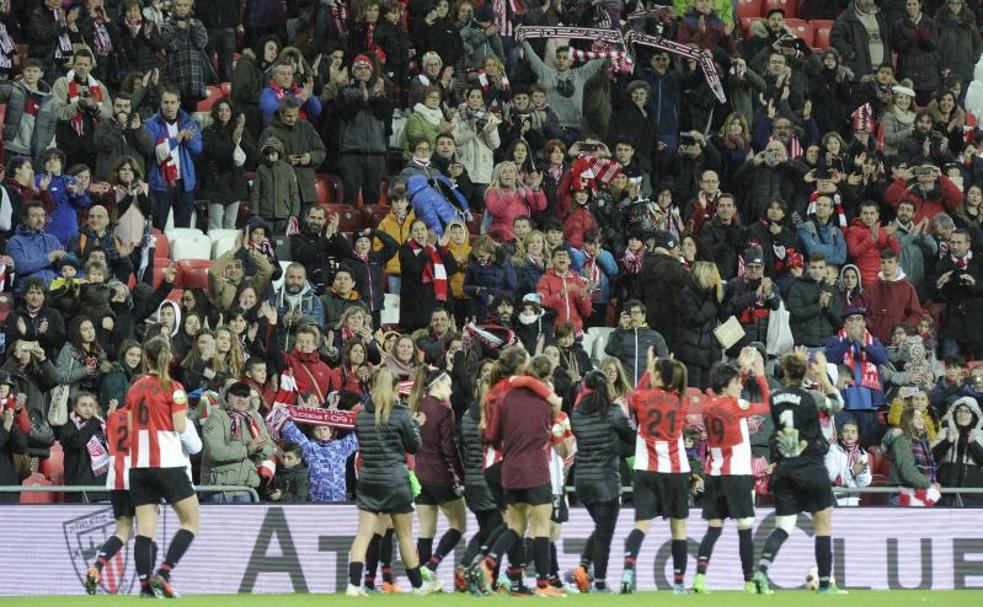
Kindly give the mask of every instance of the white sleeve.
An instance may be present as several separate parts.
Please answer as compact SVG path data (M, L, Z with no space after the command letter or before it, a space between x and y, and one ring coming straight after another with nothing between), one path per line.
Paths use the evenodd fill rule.
M200 452L202 448L202 442L194 424L189 420L184 431L180 437L183 449L187 455L194 455Z

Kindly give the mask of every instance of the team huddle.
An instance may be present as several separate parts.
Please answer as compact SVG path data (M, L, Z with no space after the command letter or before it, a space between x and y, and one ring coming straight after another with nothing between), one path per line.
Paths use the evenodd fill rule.
M455 589L481 595L502 591L513 595L564 596L564 580L582 592L612 592L606 578L613 535L621 505L621 458L632 455L635 526L626 538L620 593L634 592L636 560L653 518L670 519L674 594L685 594L687 523L690 509L690 468L683 433L686 410L687 369L683 363L649 353L646 372L624 406L617 401L606 374L591 371L569 417L550 382L551 362L544 356L530 357L522 347L508 347L481 368L474 400L458 424L448 403L453 383L447 369L420 368L406 405L399 399L399 377L383 366L372 375L369 394L356 414L358 530L349 555L348 596L365 596L376 588L376 570L382 563L382 591L398 592L391 568L394 534L414 593L429 594L443 589L437 569L462 539L469 508L479 523L455 572ZM771 392L761 356L747 347L734 363L716 363L709 376L713 395L702 410L709 448L702 514L710 525L700 544L692 592L708 592L707 569L726 518L736 521L745 592L771 594L767 572L801 511L813 514L819 593L842 593L832 581L831 516L834 499L823 459L828 446L819 419L842 408L842 399L828 378L823 354L788 353L780 362L785 388ZM173 354L166 340L154 337L143 345L145 374L134 383L122 409L110 411L106 425L111 464L108 480L117 527L86 576L86 591L95 594L103 567L127 542L135 526L134 557L142 596L177 598L170 574L192 542L199 526L199 503L191 480L189 456L201 451L201 440L187 415L188 399L183 387L167 375ZM771 442L772 482L777 520L755 566L751 528L754 518L754 482L748 420L753 415L770 415L776 427ZM556 547L566 515L565 474L573 463L576 495L595 523L576 568L559 576ZM181 524L157 569L156 526L160 502L173 506ZM434 547L439 512L445 516L449 527ZM535 588L525 586L525 568L531 563L536 576ZM419 518L419 533L414 545L412 531L414 512ZM506 558L505 579L498 581Z

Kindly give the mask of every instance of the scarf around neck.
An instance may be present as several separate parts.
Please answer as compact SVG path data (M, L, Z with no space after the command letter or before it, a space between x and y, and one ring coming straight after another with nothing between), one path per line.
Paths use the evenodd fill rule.
M413 239L409 239L407 242L413 252L425 255L427 259L423 272L422 279L423 284L432 284L435 296L438 301L447 301L448 289L448 276L440 254L436 248L428 245L424 247L420 245Z
M432 109L422 103L416 103L413 108L414 113L418 114L427 122L435 126L439 125L444 118L443 114L439 108L435 109Z

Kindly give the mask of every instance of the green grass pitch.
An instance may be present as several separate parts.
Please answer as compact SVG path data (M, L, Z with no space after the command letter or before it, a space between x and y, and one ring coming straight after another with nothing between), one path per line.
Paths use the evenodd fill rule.
M656 604L669 606L684 605L715 607L739 607L784 606L805 607L835 605L847 607L891 607L936 606L970 607L983 605L983 591L856 591L844 596L823 596L804 591L784 591L771 596L746 595L738 592L717 592L707 595L674 596L669 592L640 592L629 596L588 594L584 595L572 594L565 598L551 599L555 604L585 606L602 604L617 607L650 607ZM500 607L526 601L541 602L535 598L489 597L479 598L458 594L448 594L419 597L402 594L394 596L373 595L367 598L351 598L340 595L291 594L287 595L205 595L182 597L177 604L183 607L301 607L376 605L399 607L406 605L450 607ZM123 607L149 604L136 597L47 596L43 597L5 597L2 601L3 607L37 607L41 606L74 607Z

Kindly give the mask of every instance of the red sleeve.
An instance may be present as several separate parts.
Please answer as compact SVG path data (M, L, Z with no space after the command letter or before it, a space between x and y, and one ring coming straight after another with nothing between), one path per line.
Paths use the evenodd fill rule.
M555 293L551 292L549 285L549 275L547 274L542 277L537 285L537 292L542 296L542 307L557 308L561 305L563 296L557 292Z
M464 469L460 458L460 454L455 436L455 429L456 425L453 411L448 407L440 425L440 435L441 451L447 459L456 477L458 482L463 482L464 476Z
M640 379L636 388L636 390L645 390L650 389L651 381L650 373L647 370Z
M510 381L507 389L524 388L529 390L545 400L553 394L553 390L538 379L528 376L517 376Z
M887 189L884 194L884 199L895 209L897 209L899 203L907 197L907 182L903 179L898 178ZM948 180L944 176L942 180Z
M494 393L495 390L494 386L491 392L486 397L486 402L484 403L485 411L485 425L483 433L483 438L486 443L497 444L501 442L500 421L498 407L498 401L497 394Z
M26 436L30 436L30 419L27 407L25 406L18 412L16 414L15 420L18 426L25 435Z
M544 191L541 189L537 191L527 190L527 200L532 210L539 211L545 211L548 203Z
M945 205L948 212L956 211L962 203L962 195L959 189L953 181L949 177L942 175L939 180L943 192Z

